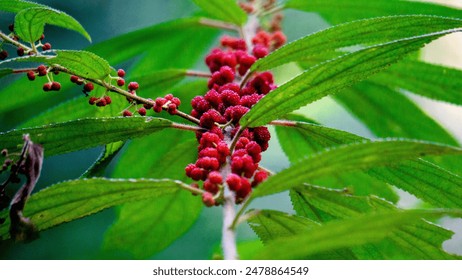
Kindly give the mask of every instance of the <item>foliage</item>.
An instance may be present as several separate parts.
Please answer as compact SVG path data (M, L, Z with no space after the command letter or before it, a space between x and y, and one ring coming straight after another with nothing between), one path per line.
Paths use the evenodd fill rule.
M443 216L462 217L462 151L457 140L410 98L408 93L461 106L461 70L422 61L418 52L427 44L442 37L462 30L462 11L433 4L394 0L358 1L249 1L191 0L200 11L191 16L140 29L92 45L86 50L49 49L42 41L45 25L54 25L77 32L90 41L90 35L73 17L44 5L20 0L8 0L0 2L0 11L16 14L11 33L1 32L0 51L17 49L18 57L0 60L0 82L16 74L27 74L29 80L47 79L42 89L61 93L43 93L24 78L0 86L0 116L4 118L14 112L54 98L59 101L42 111L10 121L16 126L0 133L0 149L4 149L2 174L21 172L16 156L23 148L23 134L43 147L45 157L100 147L105 148L100 156L81 177L54 184L31 195L24 207L24 215L41 231L94 214L107 208L116 207L117 217L105 234L102 250L112 258L128 253L131 258L148 258L159 253L192 229L205 206L239 208L224 229L234 232L241 222L247 222L264 245L251 254L242 251L242 256L258 259L453 259L461 257L444 251L442 244L454 233L435 224ZM374 137L370 139L325 126L294 111L328 96L332 97L370 130ZM279 46L280 15L292 9L319 14L333 26ZM223 65L214 70L210 53L206 60L212 74L189 69L203 62L205 53L215 47L217 36L230 33L240 39L225 35L220 42L230 54L240 49L229 45L244 42L258 59L245 67L244 59L234 63L236 70L228 81ZM259 165L261 152L266 150L269 136L267 126L275 128L271 136L279 142L291 166L274 173ZM220 91L224 120L198 111L193 97L215 90ZM240 93L248 86L260 94L255 102L238 112L244 98L234 102L230 93L227 102L219 86L238 81ZM294 209L288 213L271 209L249 209L256 200L277 193L290 197ZM0 191L0 238L8 240L11 232L6 188L11 182L11 175L2 185ZM210 168L205 175L195 175L193 169L207 170L199 154L208 147L217 150L223 141L231 151L216 157L220 167ZM265 28L272 24L272 43L258 56L258 35L255 21ZM424 202L413 209L401 209L396 189L408 192ZM267 78L273 70L276 77L295 65L299 72L290 72L290 79L277 87ZM235 167L233 161L240 149L255 165ZM220 129L223 140L204 140L215 127ZM74 86L82 86L85 97L75 95ZM239 184L230 179L230 173L239 174ZM229 257L229 249L223 240L224 257ZM129 65L126 74L115 67ZM213 170L216 177L217 183L211 183ZM244 182L248 183L249 191L243 191ZM205 180L203 187L194 182ZM226 108L236 110L225 115ZM46 73L40 74L42 64Z

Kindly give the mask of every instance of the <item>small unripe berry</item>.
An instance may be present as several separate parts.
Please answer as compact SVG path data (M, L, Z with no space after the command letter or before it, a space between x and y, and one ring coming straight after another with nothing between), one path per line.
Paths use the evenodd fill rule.
M139 88L139 84L136 82L130 82L128 85L128 90L133 91L137 90Z
M45 51L50 50L52 47L50 43L45 43L44 45L43 43L42 50Z
M87 82L84 86L84 91L86 92L90 92L95 89L94 88L94 87L93 83L89 82Z
M146 109L143 107L142 107L138 109L138 114L142 116L145 116L146 114Z
M51 89L55 91L59 91L61 88L61 84L58 82L52 82L51 87Z
M204 192L202 195L202 200L205 206L210 207L214 206L215 204L215 200L212 193L208 192Z
M118 69L117 72L118 77L123 78L125 75L126 74L124 70L122 69Z
M33 71L28 71L27 74L28 79L31 81L35 80L35 72Z
M124 117L129 117L133 115L129 110L124 110L122 114Z
M120 86L126 85L125 84L125 80L121 78L120 77L117 81L117 85Z

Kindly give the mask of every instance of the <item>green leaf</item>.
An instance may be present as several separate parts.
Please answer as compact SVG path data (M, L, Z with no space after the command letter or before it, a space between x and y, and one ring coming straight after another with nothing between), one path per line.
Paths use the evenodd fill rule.
M291 215L282 212L271 210L256 210L255 212L247 221L249 225L262 241L265 244L271 244L272 241L282 238L292 236L320 228L320 224L300 216ZM326 252L313 256L313 259L357 259L350 250L346 249L347 250L342 250Z
M256 255L255 259L301 259L311 255L328 251L356 246L378 242L391 235L397 230L420 221L421 218L434 218L449 214L455 214L460 215L460 213L450 211L438 210L409 210L397 212L395 211L361 215L357 217L345 220L331 222L321 227L297 235L279 239L269 244Z
M30 8L39 7L46 8L47 6L40 4L37 3L20 0L4 0L0 1L0 11L15 13L17 13L21 11L22 10Z
M203 207L201 199L186 192L178 192L164 197L160 200L139 202L125 205L118 209L117 221L110 227L105 236L104 245L105 250L112 251L128 251L136 258L147 258L164 249L181 236L195 223ZM132 141L128 146L115 168L113 176L126 177L135 177L173 178L179 180L186 179L185 183L190 180L185 177L184 167L195 160L197 156L196 142L192 134L184 131L170 130L164 133L150 136Z
M366 213L379 213L385 211L400 211L395 206L376 197L372 196L353 196L345 192L332 190L311 186L303 186L295 188L291 192L291 198L297 213L303 216L319 222L327 222L336 219L346 219L363 215ZM396 231L383 241L372 246L369 244L368 248L357 248L353 249L357 257L361 259L369 259L373 258L386 259L450 259L455 258L442 250L442 243L450 238L453 233L434 224L421 220L416 222L412 225L406 226Z
M152 202L162 196L171 194L177 192L184 184L180 182L171 180L135 179L123 180L116 180L97 178L92 179L88 179L69 181L57 184L49 187L31 196L27 203L24 211L24 215L30 218L40 231L62 223L67 222L98 212L104 209L129 202L150 199ZM8 235L9 221L0 226L0 236L5 239ZM7 217L8 211L1 212L1 217Z
M247 221L254 232L257 234L264 244L282 237L287 237L314 229L319 228L321 225L311 220L303 217L291 215L282 212L270 210L255 210Z
M462 208L462 178L459 176L421 159L403 162L390 167L378 167L370 169L368 174L389 184L400 188L437 207L452 208ZM277 127L276 129L284 150L293 164L300 159L300 155L307 156L321 151L326 148L339 146L345 144L359 142L367 139L347 132L299 121L294 123L292 127ZM391 201L395 201L394 197L386 191L389 187L380 190L381 185L374 182L363 173L355 172L346 174L336 174L327 178L313 180L313 184L331 187L335 186L345 188L358 195L365 195L374 193ZM330 182L336 178L343 179L344 186L337 186L338 182ZM298 116L292 119L307 120ZM366 189L361 188L364 184ZM361 183L361 179L366 180Z
M417 158L428 155L457 154L462 154L462 150L457 148L435 144L405 140L384 140L384 141L356 143L342 146L334 148L302 160L290 167L270 177L255 190L251 198L259 197L281 192L300 185L304 183L310 183L316 179L357 170L366 170L374 167L392 165L404 160Z
M201 8L210 16L217 19L236 24L236 25L241 26L246 23L247 17L244 11L240 8L235 0L193 0L193 2Z
M286 8L291 8L311 12L318 12L324 18L331 23L336 24L354 20L381 16L398 15L413 15L420 14L435 15L458 18L462 18L462 12L457 9L430 3L422 3L414 1L390 0L376 0L372 1L364 0L357 0L353 1L347 0L312 0L308 1L302 0L288 0L285 5Z
M257 72L269 69L291 62L305 62L302 64L311 66L315 63L333 58L346 51L348 47L355 49L362 47L385 43L406 38L428 34L462 27L462 20L432 16L416 15L409 16L397 16L360 20L335 26L307 36L290 43L284 46L265 57L256 61L251 68L252 71Z
M413 60L406 60L405 63L399 63L391 67L387 70L372 78L373 80L391 88L404 89L422 96L455 104L462 105L462 96L460 89L462 86L462 71L455 69Z
M61 123L56 123L40 127L13 130L5 133L0 133L0 147L6 148L12 151L19 151L22 144L22 135L29 134L31 138L34 142L43 146L46 154L48 156L80 150L118 141L121 141L150 134L171 126L172 122L168 120L157 118L147 118L135 117L129 118L116 117L112 118L93 118L83 119Z
M14 70L12 69L0 69L0 78L1 78L8 75L13 73Z
M85 51L61 50L52 50L57 55L47 55L33 56L19 57L0 62L0 65L4 63L19 62L35 62L44 63L53 66L61 66L67 68L69 72L70 72L83 78L102 79L107 77L111 72L111 67L107 61L91 52Z
M31 7L18 12L15 18L14 27L15 33L23 40L32 43L39 40L44 31L45 24L50 24L72 30L78 32L91 42L91 37L81 25L72 17L63 12L46 7Z
M368 128L376 135L381 138L390 137L400 137L430 141L434 141L451 145L457 145L457 141L442 127L425 113L414 103L401 93L380 84L368 81L365 81L343 91L335 96L347 109L365 123Z
M364 141L365 139L356 135L342 131L314 124L305 123L299 121L310 121L300 116L290 116L291 120L297 119L298 120L292 127L280 126L276 126L276 130L279 141L284 152L292 164L296 163L304 157L315 154L322 151L327 148L349 143L360 142ZM359 195L365 195L374 194L394 202L398 202L398 197L392 187L385 182L378 180L363 172L358 171L345 174L336 174L332 176L312 181L313 184L327 187L341 189L349 189L349 191Z
M254 127L263 125L275 119L328 95L337 93L339 91L369 77L401 59L406 55L421 48L424 44L453 31L442 31L444 32L399 40L381 45L366 48L313 67L269 93L255 105L251 109L240 121L242 127Z
M201 25L199 18L184 18L165 22L118 36L94 45L90 46L88 50L108 59L111 64L115 65L141 55L152 54L151 59L143 63L149 64L150 67L143 68L144 71L162 70L168 68L181 68L190 67L199 59L199 55L203 54L204 50L211 42L218 32L214 29ZM182 55L178 55L180 49ZM140 71L138 74L144 73Z
M149 91L161 93L171 88L185 78L188 70L180 69L166 69L168 70L155 71L142 74L144 75L134 76L130 78L130 79L138 82L142 87L143 92L149 92Z
M106 169L111 162L118 154L123 147L126 142L120 141L112 143L106 144L103 151L94 164L82 174L81 178L104 177Z

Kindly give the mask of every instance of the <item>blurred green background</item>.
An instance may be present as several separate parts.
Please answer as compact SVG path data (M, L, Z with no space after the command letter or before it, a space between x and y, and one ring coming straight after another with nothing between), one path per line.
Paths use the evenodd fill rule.
M122 0L85 0L73 1L43 0L38 2L66 12L78 20L87 30L93 38L93 43L101 42L114 36L176 18L185 17L198 10L189 0L136 0L127 2ZM15 244L10 241L0 241L0 259L87 259L130 258L128 255L112 256L106 255L100 250L105 231L114 220L115 214L113 208L94 215L42 232L39 239L28 244ZM164 251L151 257L155 259L210 259L219 245L221 233L221 208L211 208L203 211L198 221L190 231ZM101 151L101 147L90 150L46 158L37 190L54 183L79 177L96 159ZM369 137L373 136L365 127L329 98L325 98L315 104L302 109L303 113L326 125ZM290 41L329 26L316 14L287 11L283 27ZM64 49L82 49L91 45L79 35L70 31L47 26L46 31L46 41L52 42L53 48ZM265 153L262 164L269 169L277 171L287 166L288 162L276 141L272 140L269 151ZM252 206L256 208L269 206L273 209L291 211L291 205L286 194L260 199ZM0 128L4 131L12 128L19 118L23 118L28 113L17 112L4 116L0 116ZM255 236L248 226L242 225L237 233L240 241L254 240ZM7 30L9 24L13 22L13 14L0 13L0 30ZM287 78L287 73L276 73L280 83ZM197 61L197 67L205 69L202 61ZM11 81L3 79L4 84Z

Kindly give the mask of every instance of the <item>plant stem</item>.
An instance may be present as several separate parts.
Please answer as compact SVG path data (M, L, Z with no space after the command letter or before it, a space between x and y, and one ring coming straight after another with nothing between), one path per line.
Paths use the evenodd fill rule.
M187 70L186 73L187 76L196 77L210 78L211 76L211 74L206 72L204 72L193 70Z
M32 50L31 48L19 42L14 40L4 33L0 31L0 39L1 39L6 42L19 48L23 48L26 53L27 53Z
M236 260L239 258L238 255L236 241L236 237L235 228L233 227L233 223L236 217L234 198L232 195L225 195L223 207L223 218L222 239L222 243L223 255L225 260ZM226 193L228 188L225 188L225 193Z
M239 32L239 27L233 24L221 21L203 18L202 17L199 21L199 23L206 26L218 28L232 31L236 31Z

